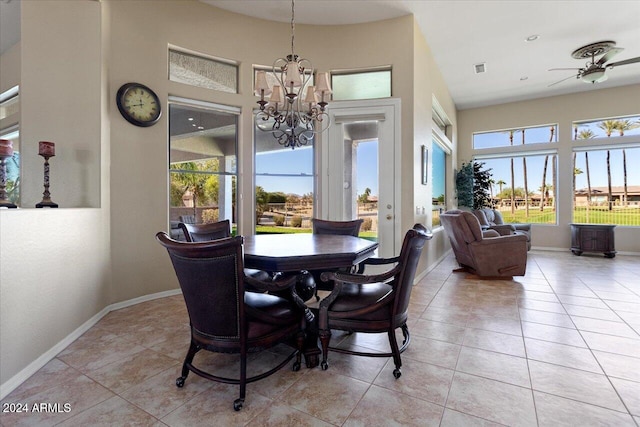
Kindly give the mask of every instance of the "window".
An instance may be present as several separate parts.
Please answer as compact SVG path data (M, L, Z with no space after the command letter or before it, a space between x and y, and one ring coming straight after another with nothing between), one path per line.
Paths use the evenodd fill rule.
M636 165L640 164L640 144L624 144L625 148L613 147L597 149L592 148L574 151L574 174L573 221L577 223L598 224L615 224L625 226L640 226L640 170Z
M19 129L17 125L4 129L0 129L0 139L8 140L12 142L13 152L13 156L5 159L6 181L6 186L5 188L7 200L16 206L20 206L20 154Z
M490 170L493 182L490 195L496 208L502 213L505 222L520 223L556 223L556 205L557 161L555 151L544 154L536 154L495 158L477 156L474 161L483 164L481 170Z
M176 82L223 92L234 93L238 93L238 67L235 63L217 60L201 56L169 49L169 79Z
M557 124L553 124L541 126L501 130L502 131L479 132L473 134L473 149L481 149L543 143L553 143L557 142Z
M177 222L188 222L205 223L228 219L235 225L237 172L237 128L239 109L170 97L169 114L169 130L170 214L172 233L178 237Z
M573 139L577 140L610 137L618 137L626 135L640 135L640 115L630 116L607 119L603 119L586 121L579 121L573 122L573 131L574 129Z
M255 181L256 233L276 233L293 232L300 230L311 232L310 220L313 216L314 204L314 151L313 144L293 149L283 149L272 135L255 129Z
M432 227L440 226L440 220L439 215L445 211L446 211L446 202L447 198L446 185L446 166L448 161L447 159L449 151L445 151L445 148L434 138L432 145L431 165L432 199Z
M331 76L332 80L333 100L346 100L383 98L391 96L391 69L373 70L353 72L332 72Z

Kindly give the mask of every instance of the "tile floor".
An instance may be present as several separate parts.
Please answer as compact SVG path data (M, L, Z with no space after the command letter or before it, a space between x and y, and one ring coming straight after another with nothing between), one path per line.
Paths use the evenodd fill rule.
M187 314L181 296L158 299L110 313L2 401L6 403L59 403L62 409L57 413L1 414L1 426L177 425L254 426L365 426L413 425L418 426L640 426L640 263L638 257L618 256L613 260L594 255L577 257L567 253L531 251L526 276L510 281L481 280L465 273L451 273L456 263L450 255L414 287L410 310L411 345L403 355L403 376L395 381L391 360L330 354L328 371L304 368L296 373L287 368L264 380L248 385L245 407L237 413L231 408L239 390L234 386L210 382L191 374L182 390L174 386L189 339ZM353 334L334 337L339 345L374 349L387 348L386 336ZM237 371L234 356L198 354L201 365L223 372ZM259 368L279 357L279 349L251 357L250 368ZM71 404L66 413L63 404Z

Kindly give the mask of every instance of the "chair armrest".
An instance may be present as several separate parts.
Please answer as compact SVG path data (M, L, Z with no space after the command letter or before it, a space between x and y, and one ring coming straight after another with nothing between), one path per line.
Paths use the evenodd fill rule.
M527 223L512 223L511 225L516 229L514 230L519 230L523 231L530 232L531 226L531 224Z
M365 269L365 265L383 265L387 264L396 263L399 261L399 257L385 258L376 257L372 257L366 259L358 264L357 274L363 274Z
M503 224L499 225L494 225L490 226L490 229L497 231L499 234L504 236L509 235L515 232L515 228L513 225L509 224Z
M384 282L398 273L399 267L395 266L394 268L386 272L380 274L374 275L353 274L341 272L323 272L320 278L324 281L333 281L336 283L348 283L363 284Z
M294 287L296 280L296 276L291 276L283 279L279 279L268 282L259 280L245 275L244 279L245 283L253 289L264 292L275 292L282 291Z

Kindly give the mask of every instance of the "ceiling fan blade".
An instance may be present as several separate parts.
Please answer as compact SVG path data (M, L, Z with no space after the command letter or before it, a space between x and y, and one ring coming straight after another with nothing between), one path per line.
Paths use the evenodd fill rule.
M572 75L568 77L556 82L549 85L546 87L550 87L565 81L570 79L573 78L577 78L579 77L579 73L578 75Z
M581 68L551 68L553 69L549 69L548 71L565 70L581 70Z
M631 64L640 62L640 57L635 57L637 58L632 58L625 60L609 64L606 65L606 67L611 68L623 65Z
M597 61L596 64L600 66L605 63L611 59L616 55L625 49L623 48L612 48Z

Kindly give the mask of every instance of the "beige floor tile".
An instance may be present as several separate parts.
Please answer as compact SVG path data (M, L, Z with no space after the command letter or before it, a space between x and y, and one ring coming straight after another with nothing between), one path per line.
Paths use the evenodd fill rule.
M58 386L66 382L71 381L82 375L79 371L73 368L55 357L42 368L14 390L3 402L10 398L14 401L19 401L21 397L25 397L36 394L54 386Z
M446 405L449 408L491 421L508 425L531 426L537 426L532 390L496 381L456 372Z
M526 309L543 311L548 312L556 313L565 314L565 310L562 304L556 302L552 302L532 300L519 300L519 306Z
M402 355L402 360L411 359L432 364L451 369L455 367L460 349L459 345L449 343L416 336L412 336L410 345ZM409 361L404 361L403 364L406 365Z
M603 368L606 374L611 377L615 377L640 382L640 358L631 357L617 354L599 351L593 351L593 353ZM614 348L609 350L615 350Z
M403 365L401 369L402 374L399 379L395 379L393 372L395 365L391 359L374 382L373 384L401 393L437 404L444 405L451 383L455 371L430 364L413 360L407 361L403 361Z
M460 326L465 326L470 316L469 311L457 309L452 309L449 307L444 307L430 306L421 314L421 319L425 319L435 321L454 324Z
M310 371L291 387L282 397L282 402L296 409L333 424L340 425L344 422L362 398L371 384L365 382L333 373L330 366L327 371L316 369Z
M98 369L88 371L86 375L102 385L119 394L131 387L171 367L175 367L176 373L181 364L174 359L162 355L150 350L144 350L137 353Z
M488 316L472 316L469 320L467 327L471 328L484 330L503 333L513 335L522 336L522 331L520 322L518 319Z
M373 385L366 393L343 425L344 427L355 426L393 425L422 427L431 426L437 427L440 423L443 407L397 392Z
M522 322L523 333L525 337L548 341L563 344L586 348L587 347L579 332L575 329L566 328L529 322Z
M332 424L323 421L301 411L299 411L281 403L274 402L257 415L252 421L247 424L247 427L278 427L285 426L308 427L332 427Z
M534 390L604 407L622 412L626 411L619 398L606 376L598 374L541 362L530 360L529 364L532 386Z
M588 345L593 350L598 350L606 352L611 352L622 355L637 357L640 353L640 340L636 339L622 337L597 333L587 332L586 331L581 333Z
M603 374L603 371L589 349L533 339L529 338L525 338L525 343L527 354L527 358L552 364L564 366L596 373Z
M51 387L37 393L21 398L19 402L27 405L31 410L27 413L2 413L2 424L8 426L53 426L93 406L114 396L112 392L85 376L81 375L58 386ZM52 410L34 411L34 403L39 409L41 403L56 405ZM10 396L2 402L11 401L15 402Z
M145 348L129 341L125 339L112 336L104 336L96 339L85 337L81 337L60 353L57 357L67 364L81 371L88 371L95 370L144 350Z
M633 427L635 424L629 414L619 412L593 405L587 404L573 400L534 391L534 395L539 425L541 427L560 427L591 426Z
M371 383L380 373L383 368L390 358L378 357L369 357L338 353L330 351L328 357L328 361L332 373L343 375L356 379ZM353 345L349 348L355 351L365 352L370 350L366 348Z
M521 320L529 322L561 327L574 328L574 326L569 315L528 309L520 308L520 316Z
M214 384L218 384L191 373L187 378L184 387L178 388L175 384L176 379L180 374L180 369L176 368L171 368L160 373L129 389L120 396L157 418L161 418L196 396L208 390ZM215 393L209 393L210 399L212 405L220 399ZM238 391L238 385L234 387Z
M590 307L604 309L610 308L602 300L596 297L583 297L567 295L558 295L558 298L565 306L568 305L584 307Z
M606 304L607 306L617 312L623 312L640 313L640 303L629 302L625 301L607 301Z
M503 424L496 423L481 418L466 414L447 408L445 408L440 427L497 427L505 425Z
M526 358L519 357L478 349L467 347L462 347L456 368L457 371L528 388L532 387L531 386Z
M630 381L617 378L611 378L611 381L622 399L625 405L632 415L636 416L640 416L640 382Z
M572 318L578 330L582 331L595 332L603 334L612 335L640 340L640 335L627 325L621 322L615 322L604 320L572 316Z
M525 351L523 339L521 336L512 335L489 331L468 328L463 343L464 346L472 347L521 357L525 357Z
M126 401L118 396L115 396L66 420L57 426L70 427L75 426L80 427L93 426L91 427L122 425L149 426L155 426L160 424L158 420L135 406Z
M527 290L523 291L519 296L519 300L530 300L552 302L560 302L558 297L554 293L553 295L551 288L549 292L543 292Z
M456 344L462 344L465 332L465 328L462 326L458 326L447 323L433 321L425 319L420 319L416 322L415 326L411 331L412 335L424 337Z
M577 316L581 317L604 320L609 321L621 322L620 317L612 310L608 308L603 308L587 307L575 305L566 304L565 307L567 313L573 317Z

